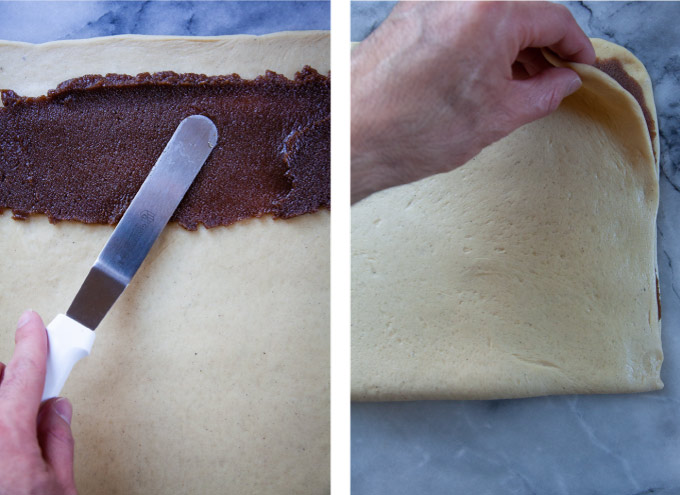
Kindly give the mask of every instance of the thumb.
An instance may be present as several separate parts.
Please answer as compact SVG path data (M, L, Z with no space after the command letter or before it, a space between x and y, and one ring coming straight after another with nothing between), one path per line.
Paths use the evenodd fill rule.
M563 99L578 90L582 84L578 75L572 69L550 67L527 79L521 80L512 80L510 88L510 99L517 105L515 114L519 121L517 126L520 126L548 115L556 110Z
M75 485L73 472L74 442L70 425L72 414L72 406L66 398L55 398L47 401L42 405L38 420L38 438L45 461L51 467L66 493L75 493Z

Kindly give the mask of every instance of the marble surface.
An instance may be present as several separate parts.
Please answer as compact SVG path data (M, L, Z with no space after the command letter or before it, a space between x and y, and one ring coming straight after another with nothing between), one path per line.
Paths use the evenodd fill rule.
M324 1L87 1L0 1L0 39L36 43L66 39L75 39L124 34L212 36L234 34L261 34L289 30L330 29L330 2Z
M661 196L658 223L658 256L663 314L662 339L665 356L661 375L666 387L660 392L630 395L545 397L530 399L494 401L441 401L398 403L357 403L352 405L352 491L354 495L409 494L593 494L680 494L680 338L677 333L680 326L680 113L680 30L676 29L680 13L679 2L564 2L588 35L614 41L635 53L647 67L653 82L661 136ZM355 2L352 9L352 39L359 42L386 16L394 3Z

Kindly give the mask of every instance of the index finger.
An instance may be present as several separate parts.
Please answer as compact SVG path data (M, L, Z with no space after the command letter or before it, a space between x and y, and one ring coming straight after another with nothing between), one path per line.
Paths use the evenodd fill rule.
M519 17L518 21L520 30L520 51L529 47L538 48L548 47L563 59L569 61L590 64L595 62L596 56L592 43L580 27L568 9L562 5L545 2L527 2L519 10Z
M15 426L25 425L35 429L35 423L41 400L45 381L47 350L47 340L45 326L37 313L28 310L20 318L15 337L15 349L11 359L5 368L2 382L0 386L0 409L4 417Z

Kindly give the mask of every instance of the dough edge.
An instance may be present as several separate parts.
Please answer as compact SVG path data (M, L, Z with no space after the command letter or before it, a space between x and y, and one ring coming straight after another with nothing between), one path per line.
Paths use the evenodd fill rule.
M63 392L75 404L76 482L81 493L174 493L178 491L221 492L228 486L231 493L325 493L329 486L329 211L322 211L281 222L266 218L248 220L229 227L188 232L173 224L164 232L130 286L99 327L92 355L76 366ZM0 88L12 89L22 96L38 96L65 80L87 74L154 72L164 70L215 74L235 72L248 79L272 69L290 78L306 64L323 73L329 72L329 32L316 31L200 38L132 35L52 42L38 45L1 41ZM27 305L40 312L46 321L66 309L113 228L64 222L52 226L40 215L18 223L7 210L0 218L4 289L2 293L1 358L6 362L11 354L16 319Z
M378 285L371 285L368 270L374 270L374 276L395 276L391 273L381 272L379 253L371 251L367 243L353 243L353 363L352 400L480 399L509 398L568 393L609 393L654 390L663 386L659 376L661 358L659 322L650 322L652 333L650 337L653 359L651 375L641 384L619 383L615 380L595 386L581 383L551 383L550 374L553 370L540 369L549 378L541 377L532 385L503 386L485 382L482 371L471 384L453 386L445 374L454 375L461 370L461 364L454 363L438 368L441 380L422 381L418 377L422 371L417 366L435 365L426 362L439 356L431 355L411 363L404 357L391 363L388 354L397 348L390 339L398 338L399 329L383 334L392 336L385 341L369 336L371 323L390 321L398 326L387 314L383 319L366 316L371 310L365 308L382 299L376 293ZM360 203L353 208L353 239L373 235L368 220L361 220L362 216L372 217L373 222L380 220L388 203L410 207L412 202L419 200L418 195L425 196L433 192L430 181L446 180L442 177L428 179L380 193ZM613 55L623 60L625 68L634 67L632 75L640 82L655 122L656 118L649 77L641 63L624 48L601 40L593 40L598 55L607 58ZM610 77L591 67L573 64L578 72L595 78L619 92L626 93L621 97L635 105L627 110L636 115L632 125L639 128L645 125L637 102ZM654 165L642 174L649 183L646 192L655 218L658 201L658 164L651 158L651 146L642 144L638 148L646 163ZM653 243L650 247L652 278L656 272L656 247L655 222L652 220ZM404 275L401 279L391 279L395 286L422 282L415 276ZM522 367L543 366L537 357L532 363L522 363ZM406 330L407 337L412 337L420 331ZM384 229L396 226L393 222ZM378 302L380 311L386 311ZM406 230L410 227L406 224L402 227ZM417 352L417 347L410 347L413 351ZM396 200L399 195L404 201ZM384 235L391 235L387 230ZM445 355L446 349L440 351Z

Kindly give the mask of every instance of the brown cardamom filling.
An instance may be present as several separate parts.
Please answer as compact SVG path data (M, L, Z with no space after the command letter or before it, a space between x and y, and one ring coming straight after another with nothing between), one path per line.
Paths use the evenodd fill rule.
M251 81L236 76L211 76L165 72L157 74L86 76L64 82L45 96L33 98L20 97L10 90L1 91L3 106L0 110L0 210L11 209L16 220L37 213L46 214L51 221L72 220L88 223L113 224L119 220L180 122L187 116L201 114L211 118L219 132L218 143L172 218L186 229L195 230L200 223L207 227L225 226L243 219L271 214L276 218L288 218L330 207L330 78L306 66L292 81L271 71Z
M595 63L594 66L608 75L618 83L635 98L639 105L643 114L646 123L650 138L653 144L656 134L656 125L648 106L641 86L625 69L621 61L615 58L603 59L598 58ZM659 284L658 274L655 273L656 283L656 294L657 300L658 320L661 321L661 308ZM652 150L656 159L656 152L652 144Z
M594 66L611 77L629 93L633 96L638 103L642 111L652 143L656 135L656 127L650 111L647 105L643 90L638 81L628 74L620 60L615 58L603 59L598 58L595 63Z

